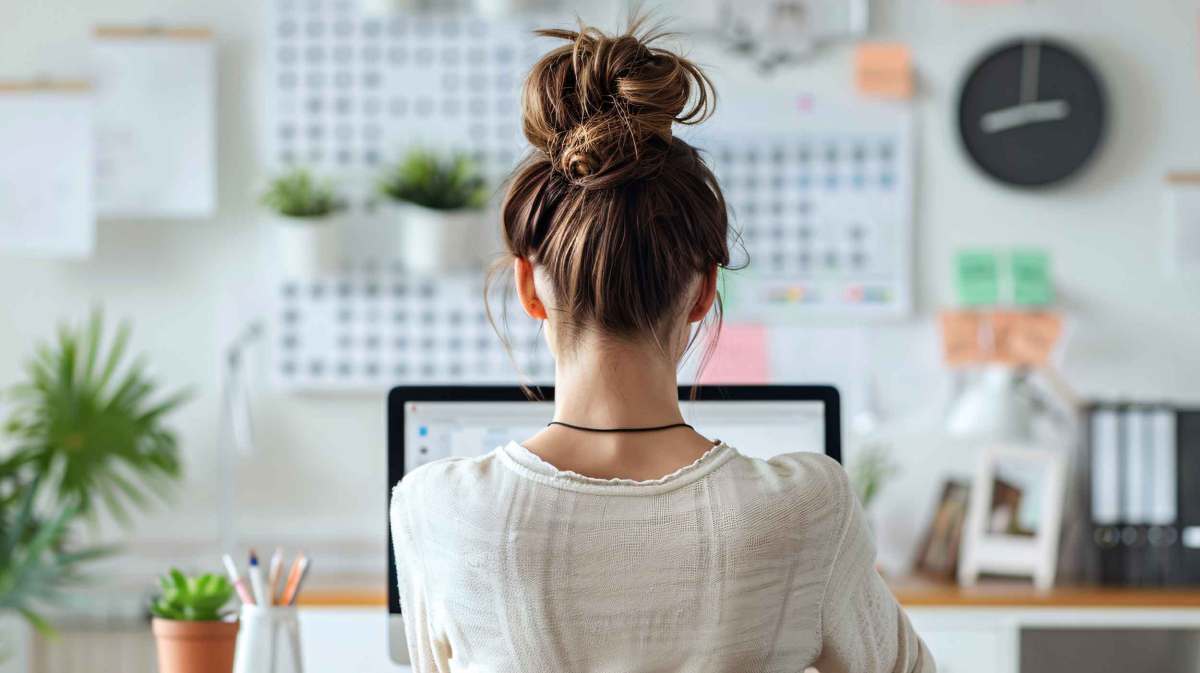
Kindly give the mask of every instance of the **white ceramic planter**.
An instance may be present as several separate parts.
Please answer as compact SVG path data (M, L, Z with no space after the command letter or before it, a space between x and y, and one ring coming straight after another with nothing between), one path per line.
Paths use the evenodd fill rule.
M415 273L453 272L478 268L482 261L483 210L440 211L409 204L397 204L395 210L401 234L399 257L405 269Z
M337 272L341 259L341 216L332 216L321 218L296 218L276 215L272 219L281 271L287 278L309 278Z

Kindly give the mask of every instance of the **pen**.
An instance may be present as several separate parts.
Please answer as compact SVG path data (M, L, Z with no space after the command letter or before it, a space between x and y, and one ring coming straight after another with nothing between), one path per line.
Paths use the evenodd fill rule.
M232 558L228 553L223 556L223 561L232 582L237 592L243 603L253 605L255 601L245 582L239 575L237 567Z
M248 573L256 604L262 606L270 606L270 602L267 599L261 570L256 553L251 548L249 556L249 566Z
M274 605L279 603L279 588L278 584L282 570L283 558L283 552L282 548L277 547L272 555L269 567L267 586L270 603Z

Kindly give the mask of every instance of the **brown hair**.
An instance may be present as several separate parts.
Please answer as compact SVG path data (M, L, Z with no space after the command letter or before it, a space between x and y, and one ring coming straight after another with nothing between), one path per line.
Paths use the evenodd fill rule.
M672 135L672 124L698 124L710 115L716 95L708 78L694 63L668 50L651 45L664 34L654 31L639 32L640 21L635 19L623 34L610 36L582 24L578 31L555 29L537 31L539 35L568 41L543 56L533 67L525 83L523 97L523 131L533 149L511 178L501 209L502 236L509 254L536 262L552 282L560 321L570 337L587 328L620 338L659 338L665 317L673 315L699 275L730 264L726 202L714 176L696 149ZM716 318L719 327L722 312L718 296Z

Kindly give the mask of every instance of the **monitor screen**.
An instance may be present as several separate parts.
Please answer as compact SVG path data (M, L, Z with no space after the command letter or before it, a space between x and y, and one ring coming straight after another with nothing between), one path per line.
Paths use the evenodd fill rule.
M536 434L552 418L553 402L506 401L464 402L429 401L409 401L404 404L404 473L431 461L447 457L476 457L510 441L521 441ZM746 455L766 459L783 453L806 451L825 452L825 404L818 400L704 400L684 402L682 406L685 421L706 437L723 441Z

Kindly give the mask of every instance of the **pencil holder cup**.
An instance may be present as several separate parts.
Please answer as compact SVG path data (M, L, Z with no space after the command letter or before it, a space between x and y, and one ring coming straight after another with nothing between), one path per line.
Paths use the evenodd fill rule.
M244 605L240 617L241 627L238 635L234 665L234 673L303 673L300 636L297 609L291 606L274 606L266 607Z

